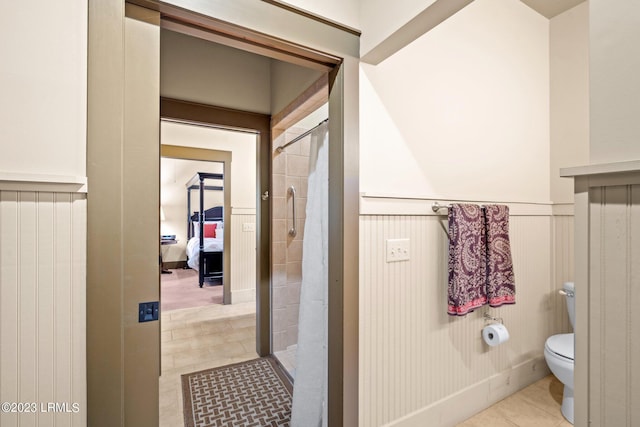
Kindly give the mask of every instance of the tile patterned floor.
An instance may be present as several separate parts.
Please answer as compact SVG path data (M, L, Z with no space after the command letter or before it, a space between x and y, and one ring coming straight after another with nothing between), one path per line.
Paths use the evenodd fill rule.
M529 386L499 402L457 426L460 427L569 427L573 426L565 420L560 411L563 391L563 385L552 374Z
M239 362L256 358L255 345L255 302L230 305L214 305L164 312L161 316L161 363L162 373L159 381L160 391L160 427L172 427L183 426L182 397L180 376L183 374Z

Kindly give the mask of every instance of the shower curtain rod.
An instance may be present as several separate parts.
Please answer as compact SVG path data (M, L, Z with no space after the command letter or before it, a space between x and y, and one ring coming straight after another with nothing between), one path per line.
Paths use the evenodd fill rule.
M291 145L305 137L315 130L318 127L327 122L328 122L328 118L319 123L319 124L308 130L302 134L298 136L289 142L276 148L279 154L280 153L287 147Z

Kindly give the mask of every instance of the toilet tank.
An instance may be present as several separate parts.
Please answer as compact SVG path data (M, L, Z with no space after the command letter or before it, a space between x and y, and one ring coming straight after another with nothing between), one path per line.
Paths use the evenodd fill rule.
M573 282L566 282L563 284L563 288L567 294L565 296L567 304L567 308L570 321L572 328L575 328L575 286Z

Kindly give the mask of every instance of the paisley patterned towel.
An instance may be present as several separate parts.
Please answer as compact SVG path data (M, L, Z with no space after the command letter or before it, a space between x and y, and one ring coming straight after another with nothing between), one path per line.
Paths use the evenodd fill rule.
M484 215L479 205L468 204L453 204L448 211L449 236L450 240L449 253L448 310L449 315L465 315L469 312L487 303L486 284L486 249Z
M487 292L488 302L490 306L495 307L505 304L515 304L515 283L509 237L509 210L508 206L502 205L485 205L487 249Z

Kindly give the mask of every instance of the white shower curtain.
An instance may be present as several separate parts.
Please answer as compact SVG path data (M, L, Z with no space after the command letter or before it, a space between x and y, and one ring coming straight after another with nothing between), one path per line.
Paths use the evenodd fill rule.
M314 427L327 426L327 375L328 261L328 124L325 122L312 132L311 137L307 203L303 245L302 278L299 313L297 354L296 359L296 374L293 394L291 427Z

